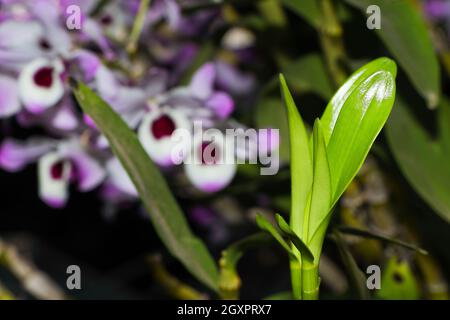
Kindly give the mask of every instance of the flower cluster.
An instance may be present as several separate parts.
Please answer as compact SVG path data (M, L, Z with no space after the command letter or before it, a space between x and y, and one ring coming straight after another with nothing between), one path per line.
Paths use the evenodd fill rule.
M130 53L127 49L130 32L140 8L140 1L36 0L0 0L0 116L3 120L1 129L3 138L0 147L0 167L11 172L19 171L29 164L37 163L39 197L52 207L62 207L68 202L69 184L76 185L81 193L99 189L102 196L113 201L137 198L136 190L119 162L113 155L104 136L99 132L91 119L82 113L71 93L71 78L83 81L96 91L126 122L135 131L148 154L162 168L174 166L170 156L172 133L178 128L191 128L193 121L201 120L205 126L223 129L241 125L230 119L235 107L234 97L250 93L254 87L253 76L240 70L228 61L216 57L200 66L187 81L183 80L199 50L199 46L193 39L201 39L203 34L225 26L218 11L213 8L186 14L175 0L153 0L144 15L144 22L139 33L138 51ZM236 171L235 165L224 165L212 163L203 163L199 166L184 165L186 176L193 186L205 192L216 192L230 183ZM222 38L222 49L232 52L235 61L248 56L247 50L252 46L252 36L244 31L231 28ZM71 30L67 27L68 9L73 4L80 9L81 29ZM218 154L221 146L216 146ZM165 169L168 175L172 170Z

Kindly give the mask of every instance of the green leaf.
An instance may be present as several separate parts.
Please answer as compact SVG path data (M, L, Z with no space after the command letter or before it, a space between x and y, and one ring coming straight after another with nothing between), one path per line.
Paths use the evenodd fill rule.
M308 247L291 228L281 215L277 214L276 215L275 217L277 222L280 229L283 233L293 244L301 254L302 255L302 259L312 262L314 261L314 256L310 249Z
M278 231L263 215L257 213L256 218L256 222L260 229L264 230L270 233L275 240L287 251L289 255L293 255L292 251L288 243L284 240L282 236Z
M355 289L361 299L366 300L370 298L370 297L366 283L366 277L364 273L360 270L349 249L342 237L338 232L334 231L332 235L332 238L335 242L337 246L343 263L344 263L346 272L350 279L351 284Z
M399 98L387 126L387 137L390 148L401 170L409 182L428 204L444 219L450 223L450 173L448 145L449 138L448 133L450 126L449 116L450 106L448 102L444 100L440 107L439 119L440 125L440 136L441 140L433 141L408 110L403 99Z
M309 195L312 185L312 161L310 151L308 138L305 126L291 95L288 88L284 77L280 74L281 91L288 116L290 143L290 150L296 151L290 153L291 173L291 192L292 196L291 213L291 224L296 234L303 234L303 228L309 227L303 225L303 218L307 205Z
M286 17L282 7L279 0L259 0L257 3L258 8L264 18L272 25L276 27L282 27L286 25Z
M412 250L416 251L427 256L428 252L427 251L413 244L410 244L403 241L382 235L366 230L355 228L345 226L341 226L336 228L339 232L346 234L367 238L379 240L387 243L396 245Z
M333 86L328 75L325 65L321 57L317 54L310 54L308 55L302 56L291 62L285 63L282 69L284 75L292 90L302 93L303 92L314 92L327 101L331 98L334 92Z
M381 29L377 33L404 70L415 87L422 96L426 99L428 106L432 108L437 106L440 98L440 73L438 60L425 22L419 11L411 2L404 0L391 1L381 0L346 0L347 2L360 9L366 14L367 6L374 5L380 6L381 12Z
M387 265L383 270L381 281L381 288L375 293L378 298L389 300L414 300L420 298L420 289L408 262L405 260L400 260L394 256L389 260Z
M320 120L316 119L314 126L313 133L313 182L309 217L304 217L310 221L304 223L310 227L306 238L312 251L316 256L320 255L323 240L329 219L331 195L331 180L325 141Z
M210 288L217 291L219 275L215 262L202 241L193 235L182 212L160 172L144 150L135 135L118 115L99 97L82 82L74 90L75 97L83 109L94 121L101 132L106 136L113 151L120 161L134 183L145 206L157 233L169 251L173 255L199 280Z
M292 11L300 16L313 26L313 27L318 28L321 26L321 14L320 9L317 3L317 0L304 0L300 1L296 0L282 0L283 4Z
M332 208L359 170L372 145L385 123L391 111L395 99L396 85L395 87L396 65L392 60L385 58L379 58L362 67L352 75L349 79L338 91L328 105L322 117L322 122L324 129L325 140L328 141L327 150L331 178L332 194Z

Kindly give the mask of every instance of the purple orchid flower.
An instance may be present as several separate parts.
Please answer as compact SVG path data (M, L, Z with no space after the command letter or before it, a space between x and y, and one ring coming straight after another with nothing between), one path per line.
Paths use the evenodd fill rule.
M77 183L79 191L86 192L93 190L101 184L105 178L106 173L101 165L81 144L79 140L73 139L59 141L35 138L25 142L8 139L1 144L0 149L0 165L3 169L14 172L22 169L27 165L36 161L38 164L38 189L40 198L51 207L59 208L64 206L68 200L68 187L71 182Z
M116 61L122 66L133 68L138 64L127 57L124 45L138 8L135 1L109 3L96 16L91 14L97 2L88 0L0 0L1 7L0 18L0 116L8 122L14 119L24 130L37 127L53 138L30 138L23 142L7 136L0 145L0 167L5 170L15 172L30 164L37 163L40 198L52 207L63 207L69 199L69 184L75 184L81 192L91 191L100 186L101 195L111 203L137 199L137 192L123 167L111 153L106 138L100 133L91 119L80 111L72 97L68 79L69 75L87 83L114 109L137 134L149 156L162 168L175 165L169 155L174 143L170 139L177 128L184 128L191 132L194 152L200 156L200 163L184 166L184 171L191 184L204 192L216 192L227 186L232 180L236 171L236 164L225 165L203 158L203 150L211 143L193 135L192 128L195 121L201 121L207 128L224 128L237 126L231 118L235 106L231 94L239 96L254 89L255 82L251 75L239 71L231 65L220 61L208 63L199 68L187 86L178 87L179 79L199 49L187 36L214 29L219 14L217 10L184 17L176 0L154 0L146 17L140 40L143 45L148 44L152 59L143 63L139 76L111 67ZM77 5L81 10L81 29L69 31L64 23L69 16L65 9L70 5ZM230 50L241 50L235 45L244 43L231 34L226 43ZM217 156L227 151L227 144L216 142L211 146ZM160 32L159 23L166 23L172 33ZM251 142L252 151L260 139ZM232 150L233 155L240 151Z

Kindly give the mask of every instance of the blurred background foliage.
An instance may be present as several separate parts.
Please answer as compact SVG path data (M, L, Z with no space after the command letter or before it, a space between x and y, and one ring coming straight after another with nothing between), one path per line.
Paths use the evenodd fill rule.
M238 67L256 76L258 84L253 95L237 102L234 117L246 125L261 128L279 128L281 133L280 155L283 165L276 176L263 177L253 165L240 165L233 184L219 193L207 195L179 188L183 180L168 181L195 233L204 240L217 259L229 244L257 231L254 220L255 212L288 214L290 201L288 129L286 116L279 94L278 73L283 73L308 124L323 112L327 102L351 72L366 62L381 56L392 57L399 65L397 100L386 128L376 142L370 156L340 202L327 239L320 267L322 282L321 298L432 299L448 299L450 272L449 230L450 216L450 106L448 101L450 70L450 8L447 16L435 16L430 8L433 1L395 0L232 0L212 1L204 0L184 9L186 15L212 8L219 9L224 25L194 39L201 48L185 75L186 83L198 66L217 57L233 63L239 61L236 50L228 50L220 45L227 31L237 28L251 39L249 46L240 50L251 52L251 58ZM34 173L28 169L18 175L0 173L2 200L0 220L0 260L4 266L0 271L0 296L26 298L64 297L83 298L202 298L212 296L205 288L197 284L166 251L146 218L135 213L143 209L134 204L122 209L112 219L105 219L100 201L93 195L74 195L67 208L56 213L39 202L34 191ZM262 298L290 290L288 259L274 244L246 252L238 266L242 298ZM382 272L382 289L369 292L361 287L361 275L371 263L380 265ZM418 245L428 251L428 255L377 239L346 233L344 226ZM65 269L68 264L79 264L83 271L83 291L65 291ZM25 264L46 282L44 293L32 288L19 271ZM366 25L369 5L377 5L381 10L381 30L369 30ZM212 216L207 222L199 223L202 209ZM277 294L271 298L290 297L285 294Z

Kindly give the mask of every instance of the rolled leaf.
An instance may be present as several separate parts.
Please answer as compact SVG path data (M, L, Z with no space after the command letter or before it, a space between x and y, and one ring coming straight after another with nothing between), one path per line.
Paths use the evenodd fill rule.
M396 88L395 84L396 66L392 60L385 58L380 58L369 63L356 71L342 87L337 92L327 107L322 117L325 139L329 138L327 146L327 151L330 168L332 194L331 206L334 205L359 170L372 145L385 123L392 109L394 103Z
M303 228L309 226L303 226L303 218L307 205L308 199L312 184L312 160L309 145L309 141L305 126L291 95L286 83L284 76L280 75L281 92L288 116L290 139L290 151L291 167L291 191L292 196L291 219L290 223L295 233L299 235L303 235Z
M306 238L313 253L317 256L320 254L323 238L325 234L325 230L328 224L328 216L330 211L331 191L331 180L328 159L324 137L320 120L316 119L313 131L313 181L311 197L310 209L307 217L309 228L308 234ZM316 235L318 229L323 230Z

